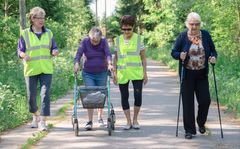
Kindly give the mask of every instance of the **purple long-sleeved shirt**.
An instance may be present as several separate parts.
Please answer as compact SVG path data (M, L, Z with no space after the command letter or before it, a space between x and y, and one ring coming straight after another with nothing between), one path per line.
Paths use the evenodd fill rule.
M17 54L19 58L20 56L19 57L20 52L24 52L25 54L26 48L26 44L24 39L21 35L18 42ZM58 50L57 47L56 43L53 37L52 37L51 41L52 39L52 45L50 49L50 53L52 53L52 50ZM46 32L46 28L44 26L42 29L42 33L35 33L36 36L40 39L42 35L42 34ZM32 31L33 33L32 26L30 26L30 27L30 31Z
M102 37L100 42L97 46L93 46L90 41L90 39L89 37L85 37L81 42L75 57L75 63L77 62L79 63L82 56L83 56L83 70L90 73L96 73L100 72L105 71L107 70L108 62L112 60L112 57L110 52L108 43L106 39Z

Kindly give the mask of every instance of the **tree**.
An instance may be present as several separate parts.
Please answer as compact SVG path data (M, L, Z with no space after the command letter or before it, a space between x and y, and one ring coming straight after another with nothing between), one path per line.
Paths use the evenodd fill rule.
M26 27L26 13L25 0L19 0L19 6L20 20L20 29L25 29Z

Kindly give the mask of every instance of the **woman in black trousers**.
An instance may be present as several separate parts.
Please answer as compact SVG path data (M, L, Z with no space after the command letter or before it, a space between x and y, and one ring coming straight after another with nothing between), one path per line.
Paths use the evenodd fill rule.
M181 71L182 64L184 68L182 87L182 92L183 114L183 121L185 132L185 139L192 139L192 136L196 134L195 118L194 107L194 97L195 95L198 103L197 123L199 127L199 132L203 134L206 132L205 124L207 119L208 112L211 100L210 98L208 76L208 61L213 64L215 64L217 55L214 44L210 35L206 30L200 30L201 24L201 18L196 12L192 12L188 14L185 24L188 30L180 33L178 37L172 50L171 54L173 58L179 60L179 71Z

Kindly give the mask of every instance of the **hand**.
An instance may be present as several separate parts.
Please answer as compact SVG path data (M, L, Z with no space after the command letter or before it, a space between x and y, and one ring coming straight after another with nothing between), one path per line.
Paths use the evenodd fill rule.
M144 85L146 85L148 81L148 78L146 73L144 73L144 80L143 81Z
M31 58L27 55L25 55L23 59L26 61L29 61Z
M21 52L19 56L24 60L27 61L31 60L30 59L30 57L26 54L23 52Z
M180 58L183 62L186 58L187 52L181 52L180 54Z
M74 73L77 74L79 70L79 63L75 63L74 68Z
M215 64L216 63L216 59L215 56L211 56L209 57L209 61L211 64Z
M108 70L112 72L113 70L113 65L110 63L108 63Z
M53 56L58 56L59 53L58 50L53 50L52 53Z

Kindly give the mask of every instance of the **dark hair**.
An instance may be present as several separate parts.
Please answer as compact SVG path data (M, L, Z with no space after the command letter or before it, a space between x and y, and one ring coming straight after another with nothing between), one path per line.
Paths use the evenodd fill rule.
M122 15L121 22L121 26L125 25L134 26L135 22L135 17L134 17L130 15L124 15L123 17Z

